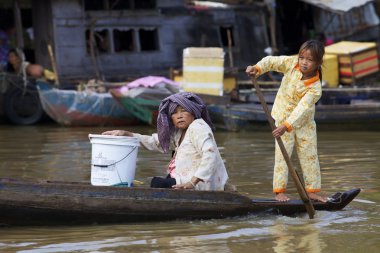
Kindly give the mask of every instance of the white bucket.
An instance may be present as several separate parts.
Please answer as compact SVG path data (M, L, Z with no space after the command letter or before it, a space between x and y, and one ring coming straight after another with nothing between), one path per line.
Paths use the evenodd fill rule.
M97 186L114 186L118 185L131 187L135 176L136 162L139 144L139 139L134 137L102 135L89 134L89 138L92 145L91 172L91 184Z

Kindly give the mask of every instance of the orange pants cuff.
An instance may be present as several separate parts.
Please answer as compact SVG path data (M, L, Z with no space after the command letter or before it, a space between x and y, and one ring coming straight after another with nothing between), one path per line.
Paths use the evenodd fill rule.
M276 193L283 193L287 190L285 189L273 189L273 192Z

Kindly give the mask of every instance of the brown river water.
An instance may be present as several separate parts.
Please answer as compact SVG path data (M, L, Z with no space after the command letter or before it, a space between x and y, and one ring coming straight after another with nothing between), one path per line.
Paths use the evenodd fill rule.
M77 226L0 227L0 252L23 252L33 253L56 252L220 252L273 252L277 253L300 252L312 253L327 252L360 252L371 253L379 252L380 241L380 131L318 131L318 148L322 172L322 192L326 195L356 187L362 188L360 195L344 210L335 212L317 211L315 218L311 221L305 213L292 217L265 214L210 220L182 220L159 222ZM37 126L19 127L0 124L0 177L38 179L66 181L90 181L90 170L91 145L88 138L88 133L97 134L112 128L70 128L60 127L54 124L47 124ZM237 186L239 192L254 197L272 197L271 186L274 157L274 141L268 131L244 132L235 133L216 131L215 136L228 169L231 183ZM148 177L164 174L164 168L169 160L169 156L146 151L140 148L137 161L136 179L146 184ZM132 131L148 134L154 132L153 128L140 126L127 128ZM289 195L294 198L298 198L294 185L290 182Z

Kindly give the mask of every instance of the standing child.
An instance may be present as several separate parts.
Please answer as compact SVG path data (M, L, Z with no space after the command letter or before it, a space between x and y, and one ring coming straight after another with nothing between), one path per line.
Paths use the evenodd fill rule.
M319 162L317 152L317 143L316 124L314 120L315 109L315 105L322 95L322 89L321 85L322 75L321 66L323 61L324 49L324 45L320 42L316 40L310 40L302 44L299 51L298 56L269 56L264 58L255 65L247 67L246 72L249 75L255 77L269 71L276 71L284 74L281 84L275 99L271 114L275 121L276 128L272 133L275 138L282 136L283 143L290 157L295 146L300 163L304 178L305 187L310 199L326 202L326 198L317 194L321 189L321 179ZM285 194L288 181L288 168L280 149L276 142L275 155L275 161L273 183L273 191L276 195L276 200L281 201L288 201L289 199Z
M139 138L141 145L149 150L153 150L166 153L170 150L174 150L174 154L167 168L168 174L167 178L154 177L151 183L151 187L160 188L192 189L199 190L224 190L228 177L226 169L217 147L212 130L213 127L205 104L197 95L187 92L180 92L164 99L159 106L159 113L157 121L157 132L151 136L143 135L123 130L116 130L104 132L105 135L133 136Z

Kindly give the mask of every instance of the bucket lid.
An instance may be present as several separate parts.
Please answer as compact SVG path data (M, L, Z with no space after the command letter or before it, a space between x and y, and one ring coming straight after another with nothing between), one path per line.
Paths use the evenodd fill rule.
M113 140L133 142L139 143L139 139L137 137L121 136L105 135L93 134L89 134L88 136L90 140L95 138L99 139L108 140Z

